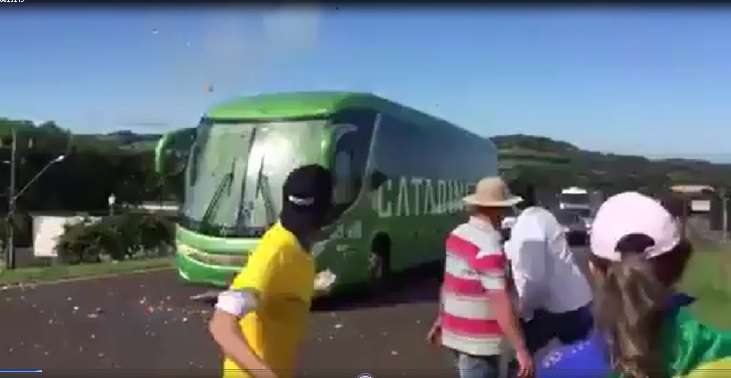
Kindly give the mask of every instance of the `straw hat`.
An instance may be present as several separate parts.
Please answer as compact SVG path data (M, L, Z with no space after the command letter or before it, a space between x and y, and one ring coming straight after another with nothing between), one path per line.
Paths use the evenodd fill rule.
M510 193L508 188L504 181L499 177L489 177L487 178L483 178L477 185L474 193L464 198L463 201L470 205L484 207L511 207L519 203L523 200L521 197L515 196Z

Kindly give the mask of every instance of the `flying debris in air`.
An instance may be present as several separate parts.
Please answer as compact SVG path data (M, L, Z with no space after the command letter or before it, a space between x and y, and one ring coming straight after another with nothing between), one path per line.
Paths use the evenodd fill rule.
M159 32L157 28L153 28L152 30L152 34L157 35Z
M214 89L213 84L207 84L205 88L206 91L210 93L214 91Z

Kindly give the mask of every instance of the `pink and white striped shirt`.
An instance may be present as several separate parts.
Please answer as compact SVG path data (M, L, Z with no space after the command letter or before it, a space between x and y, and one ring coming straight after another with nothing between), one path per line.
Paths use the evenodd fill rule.
M457 227L449 236L446 242L446 257L444 281L441 296L441 312L442 342L444 346L463 353L486 356L501 354L504 343L504 336L495 316L488 294L489 290L501 290L506 288L506 259L502 250L501 236L490 223L473 216L468 222Z

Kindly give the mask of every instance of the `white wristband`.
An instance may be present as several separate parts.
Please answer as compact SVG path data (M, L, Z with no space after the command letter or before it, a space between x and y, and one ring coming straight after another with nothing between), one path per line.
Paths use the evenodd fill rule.
M220 293L215 307L220 310L239 317L243 317L250 312L255 311L258 305L258 296L254 291L248 290L228 290Z

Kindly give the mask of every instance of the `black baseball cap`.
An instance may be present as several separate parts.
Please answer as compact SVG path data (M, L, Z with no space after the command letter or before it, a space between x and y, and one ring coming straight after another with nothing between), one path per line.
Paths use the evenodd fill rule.
M281 221L286 228L301 230L323 227L327 222L332 209L333 179L331 173L322 166L314 164L298 167L290 173L284 183L283 190Z

